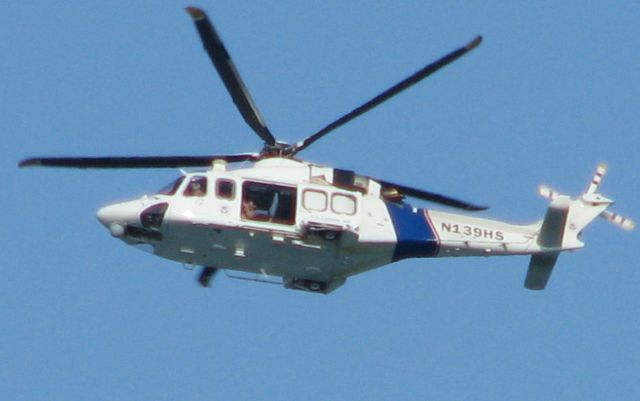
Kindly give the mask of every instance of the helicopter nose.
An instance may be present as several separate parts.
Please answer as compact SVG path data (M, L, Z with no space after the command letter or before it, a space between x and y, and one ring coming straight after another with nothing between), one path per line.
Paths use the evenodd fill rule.
M98 220L108 229L109 229L112 235L116 237L123 236L126 225L137 221L138 217L137 216L139 207L131 202L125 202L123 203L119 203L108 205L98 210L97 215Z

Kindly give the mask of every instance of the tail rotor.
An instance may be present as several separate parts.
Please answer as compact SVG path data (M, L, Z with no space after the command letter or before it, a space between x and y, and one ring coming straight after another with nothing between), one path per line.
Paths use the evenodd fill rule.
M602 163L597 166L596 171L585 193L580 198L573 200L580 203L582 208L594 210L600 209L601 211L598 215L603 218L623 229L629 231L634 229L636 225L632 220L612 212L607 209L614 201L607 198L599 193L599 188L608 169L606 164ZM540 195L545 198L549 199L553 201L562 195L562 194L545 185L541 185L538 190ZM577 211L576 214L582 214Z
M596 204L605 201L605 203L613 204L613 202L601 196L598 192L599 187L607 171L607 165L601 162L597 167L596 171L586 193L583 195L583 199L586 203L590 201ZM635 229L635 222L629 219L605 209L598 215L601 217L623 229L629 231Z

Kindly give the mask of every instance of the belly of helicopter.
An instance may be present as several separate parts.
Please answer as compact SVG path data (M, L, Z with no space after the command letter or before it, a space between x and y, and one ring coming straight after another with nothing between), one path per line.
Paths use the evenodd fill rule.
M189 265L208 266L265 275L297 278L327 282L340 278L345 278L356 273L392 262L394 244L361 244L352 233L338 233L335 237L329 238L319 234L302 235L297 233L256 227L236 227L190 224L170 224L163 227L163 239L154 245L154 254Z

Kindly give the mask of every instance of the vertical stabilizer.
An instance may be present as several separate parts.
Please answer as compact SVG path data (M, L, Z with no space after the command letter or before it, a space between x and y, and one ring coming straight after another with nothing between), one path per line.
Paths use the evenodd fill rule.
M532 256L530 262L526 278L524 284L526 288L533 290L540 290L544 289L550 277L562 246L566 232L567 221L571 205L571 200L568 196L562 195L558 195L553 200L547 211L541 227L537 242L543 252Z
M567 221L571 205L571 200L568 196L562 195L558 195L551 203L544 218L538 238L538 245L542 248L549 248L554 249L561 248L563 243L566 229Z
M546 286L558 257L559 252L548 252L550 253L545 253L533 255L530 262L524 285L527 289L534 290L543 290Z

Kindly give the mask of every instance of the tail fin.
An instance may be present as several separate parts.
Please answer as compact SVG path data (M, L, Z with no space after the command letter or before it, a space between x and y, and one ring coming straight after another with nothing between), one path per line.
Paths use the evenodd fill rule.
M533 255L530 262L524 285L527 289L534 290L543 290L546 286L558 257L559 252L548 252L550 253L545 253Z
M525 287L532 290L540 290L544 289L551 275L554 266L556 262L565 237L566 228L571 205L571 200L568 196L562 195L557 195L552 201L543 220L537 241L542 253L534 254L531 258L525 282Z
M596 218L600 216L626 230L632 230L636 224L631 220L618 215L606 209L615 202L600 194L598 190L607 169L606 164L599 164L587 191L578 198L572 199L568 195L563 195L545 186L539 187L539 193L552 201L550 205L538 235L537 243L540 248L540 252L532 256L525 282L525 288L540 290L545 288L558 257L559 252L581 248L585 245L580 239L582 231Z

